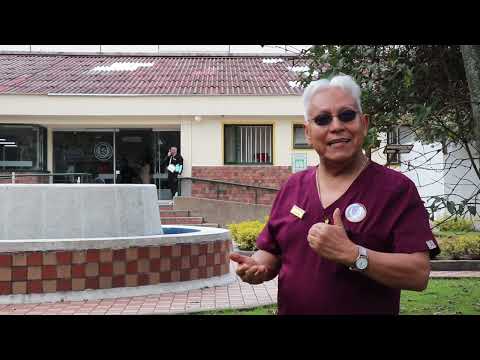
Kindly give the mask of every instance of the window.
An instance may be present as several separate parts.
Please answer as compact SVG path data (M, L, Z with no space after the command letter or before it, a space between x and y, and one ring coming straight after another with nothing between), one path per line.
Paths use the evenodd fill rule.
M400 144L400 127L395 127L394 129L390 130L387 134L387 145L396 144ZM399 151L394 153L387 153L387 163L392 165L396 165L400 164L400 155Z
M110 183L114 183L113 166L114 153L113 140L113 131L97 130L99 131L57 131L53 133L53 167L55 173L88 173L92 175L91 179L97 182ZM53 182L75 182L76 178L72 176L57 176ZM119 167L125 160L125 156L123 153L118 158Z
M0 171L46 171L46 166L47 132L45 128L33 125L0 125Z
M293 127L293 148L296 149L311 149L312 147L307 141L305 134L304 125L298 124L294 124Z
M224 130L224 164L272 164L272 125L225 125Z

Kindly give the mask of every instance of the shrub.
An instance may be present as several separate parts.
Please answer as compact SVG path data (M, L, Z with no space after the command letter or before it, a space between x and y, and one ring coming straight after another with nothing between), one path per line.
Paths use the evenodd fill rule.
M434 222L435 224L439 224L437 228L441 231L464 232L475 231L474 226L472 221L464 218L458 217L453 217L447 220L446 221L446 216Z
M451 257L453 259L480 259L480 233L478 232L476 233L469 233L461 235L455 236L451 236L443 239L440 245L442 252L443 256Z
M257 220L251 221L246 221L234 224L230 224L226 227L231 231L232 237L238 246L240 250L256 250L256 240L260 233L263 229L265 225L266 221L263 223Z

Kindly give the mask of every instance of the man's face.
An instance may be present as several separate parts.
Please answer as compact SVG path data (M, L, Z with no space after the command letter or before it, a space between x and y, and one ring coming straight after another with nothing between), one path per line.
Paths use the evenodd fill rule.
M177 154L177 148L175 147L171 147L170 152L171 150L171 155L174 156Z
M318 92L312 97L307 114L309 120L305 127L305 132L307 140L317 152L321 158L331 161L347 161L353 157L361 148L368 130L368 119L365 115L361 115L358 110L355 100L351 95L340 88L336 87L332 87ZM347 110L353 110L357 113L354 119L348 122L343 122L338 118L338 114ZM323 114L329 114L334 117L328 125L318 125L312 120Z

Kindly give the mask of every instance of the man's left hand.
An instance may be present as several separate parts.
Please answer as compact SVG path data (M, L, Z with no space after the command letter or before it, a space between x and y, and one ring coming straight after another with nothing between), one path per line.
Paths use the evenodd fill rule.
M348 237L343 224L341 216L340 209L336 208L333 214L333 224L330 225L326 223L316 223L310 228L307 239L311 248L320 256L338 263L341 263L347 266L352 265L358 255L358 248Z

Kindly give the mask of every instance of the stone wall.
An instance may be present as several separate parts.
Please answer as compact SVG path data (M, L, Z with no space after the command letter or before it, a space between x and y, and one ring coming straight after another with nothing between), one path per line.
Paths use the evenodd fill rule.
M198 167L194 166L192 169L192 177L214 180L218 180L279 189L291 174L291 167L287 166L212 166ZM255 203L268 205L272 204L277 192L275 191L258 190L256 195L255 190L243 187L227 185L220 185L194 181L192 187L192 196L195 197L251 203Z

